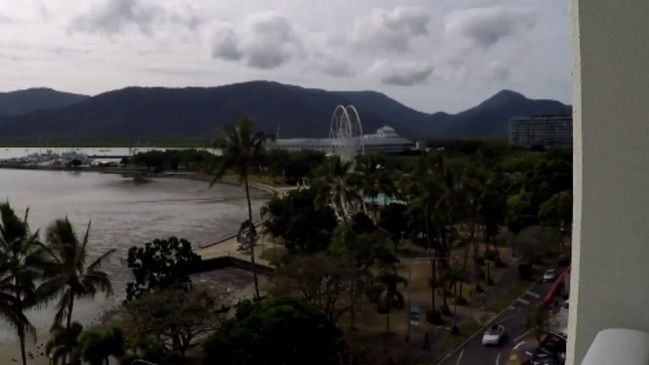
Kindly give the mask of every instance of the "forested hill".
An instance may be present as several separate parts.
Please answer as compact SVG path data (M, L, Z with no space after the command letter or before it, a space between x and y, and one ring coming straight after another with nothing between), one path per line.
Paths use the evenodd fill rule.
M40 106L32 100L31 104L20 101L23 94L13 95L15 105L30 105L29 108L14 108L14 112L0 114L0 141L75 140L107 141L112 140L204 140L222 126L231 123L241 116L249 116L257 128L273 134L279 128L282 137L324 137L328 135L331 115L337 105L354 104L360 112L364 131L370 133L384 125L392 126L401 135L417 139L430 138L497 138L506 136L508 120L513 117L541 114L569 114L572 107L553 100L531 100L516 92L503 90L477 106L456 114L440 112L432 114L416 111L380 93L372 91L340 92L306 88L265 81L255 81L208 88L152 88L132 87L108 92L91 97L70 94L60 106L43 101Z

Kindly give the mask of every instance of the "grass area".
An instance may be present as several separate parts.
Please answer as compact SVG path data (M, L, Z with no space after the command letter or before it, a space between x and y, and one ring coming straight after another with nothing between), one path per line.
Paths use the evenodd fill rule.
M202 148L209 147L207 141L168 140L152 141L105 140L104 141L80 140L82 141L0 141L0 147L6 148L11 147L22 147L26 148L33 147L49 147L53 148L60 147L85 147L89 148L100 147L140 147L144 148L149 146L156 147L183 148L181 147L192 148Z
M399 258L401 263L398 267L398 271L400 275L406 278L410 277L408 286L408 290L413 302L422 305L428 305L431 301L431 289L429 285L429 280L432 276L430 260L413 259L413 257L419 257L428 255L422 248L410 245L405 245L400 248ZM461 296L470 301L478 294L474 291L476 282L462 285L462 289ZM503 268L499 268L492 265L490 269L490 276L493 281L497 283L502 277L505 271L511 269L511 267ZM451 257L456 265L462 265L464 254L464 248L456 248L451 253ZM511 255L508 247L499 247L499 253L502 260L508 264L511 264L510 259ZM472 261L468 261L467 270L471 279L475 278L475 272L476 268ZM480 255L483 255L486 250L492 246L481 242L478 246ZM442 298L440 294L436 292L436 303L440 305ZM483 285L483 289L487 290L491 290L494 287ZM485 267L481 267L484 273Z
M486 309L492 312L497 313L501 311L511 304L515 300L527 290L533 283L529 281L524 281L519 279L509 288L501 294L487 302Z
M271 247L266 249L260 253L259 258L263 260L265 260L272 263L286 255L286 250L284 247L280 246L274 246L276 247Z
M253 182L270 186L275 187L287 187L288 185L284 183L283 178L278 176L258 175L250 175L250 180Z
M447 334L441 338L435 344L435 346L450 350L454 349L457 347L469 337L482 328L482 326L476 321L472 319L467 319L462 321L458 326L461 335L454 335L450 333Z

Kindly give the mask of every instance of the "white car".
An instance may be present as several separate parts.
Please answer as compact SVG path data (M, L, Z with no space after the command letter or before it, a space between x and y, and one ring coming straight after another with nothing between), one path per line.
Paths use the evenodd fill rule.
M553 281L556 277L556 273L555 269L549 269L545 271L543 275L543 281Z
M482 339L482 346L499 346L501 343L504 336L505 328L503 325L493 325L484 332Z

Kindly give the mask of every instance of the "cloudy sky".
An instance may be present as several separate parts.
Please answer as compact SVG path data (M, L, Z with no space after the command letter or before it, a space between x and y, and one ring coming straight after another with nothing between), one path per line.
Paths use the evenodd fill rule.
M570 103L570 39L567 1L550 0L195 0L0 0L0 92L42 86L65 91L94 94L131 85L154 86L211 86L260 79L334 90L378 90L416 109L432 112L441 110L455 112L474 105L503 88L516 90L532 98L551 98Z

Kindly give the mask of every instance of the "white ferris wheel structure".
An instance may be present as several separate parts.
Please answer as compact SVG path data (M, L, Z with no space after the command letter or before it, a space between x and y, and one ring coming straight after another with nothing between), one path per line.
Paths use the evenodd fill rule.
M352 105L345 106L339 105L335 109L331 119L330 130L330 137L332 144L332 152L340 157L344 161L352 161L357 154L364 154L363 131L361 121L359 114L356 108Z

